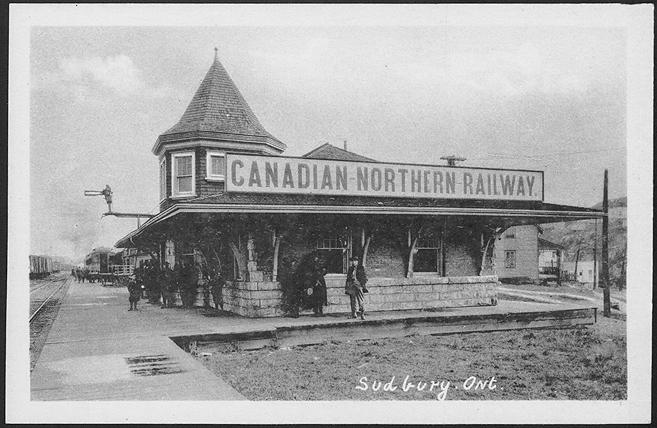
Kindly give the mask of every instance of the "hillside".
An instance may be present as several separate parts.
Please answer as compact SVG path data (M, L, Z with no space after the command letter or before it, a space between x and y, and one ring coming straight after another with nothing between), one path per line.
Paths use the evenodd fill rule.
M596 221L592 220L570 222L548 224L542 225L544 232L542 237L565 247L564 261L575 261L577 250L581 250L579 260L588 261L593 260L593 251L595 246L596 230ZM627 197L609 200L609 263L610 281L614 286L625 287L625 274L627 247L627 226L626 215ZM602 238L601 240L602 223L600 219L597 223L597 240L598 260L600 262ZM601 209L603 203L598 203L591 208Z

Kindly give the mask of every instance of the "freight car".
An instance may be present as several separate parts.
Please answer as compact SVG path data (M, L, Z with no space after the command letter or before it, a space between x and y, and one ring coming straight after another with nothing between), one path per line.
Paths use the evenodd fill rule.
M47 276L54 272L58 271L57 266L50 257L45 256L29 255L30 272L29 275L30 279L42 278Z

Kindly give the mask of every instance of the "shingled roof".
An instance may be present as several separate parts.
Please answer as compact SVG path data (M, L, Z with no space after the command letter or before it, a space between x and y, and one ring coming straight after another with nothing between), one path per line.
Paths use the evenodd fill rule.
M199 138L215 139L263 144L273 147L280 154L287 146L264 129L221 63L218 59L215 48L215 59L187 108L178 123L160 135L152 151L157 153L162 143L183 141Z
M370 162L378 162L375 160L350 151L333 146L329 143L325 143L302 156L302 157L314 159L337 160L361 161Z

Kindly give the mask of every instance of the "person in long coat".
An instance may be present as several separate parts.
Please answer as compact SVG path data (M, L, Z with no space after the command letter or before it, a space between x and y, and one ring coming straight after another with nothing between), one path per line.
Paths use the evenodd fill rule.
M165 266L162 272L162 277L160 283L159 283L162 300L161 308L170 308L172 305L172 296L175 285L175 276L174 272L171 268L169 262L165 262Z
M137 283L134 275L131 275L128 281L127 288L128 287L130 308L129 311L138 310L137 304L140 299L141 295L141 291L140 287Z
M299 318L299 308L301 288L298 283L299 283L297 272L297 261L293 259L283 258L281 261L278 277L283 289L284 301L285 309L288 317Z
M364 319L364 297L363 293L369 292L365 286L368 280L363 266L359 262L359 257L353 257L350 259L351 265L348 270L345 286L345 294L348 294L350 298L351 314L351 318L357 318L356 314L358 313L363 321Z
M223 310L223 288L226 282L221 273L219 269L211 269L210 274L210 278L209 283L210 289L215 307L215 309L219 309Z
M315 273L315 281L313 286L313 290L314 304L313 309L315 316L323 316L323 306L327 306L327 288L325 278L327 271L327 267L320 267Z
M183 307L190 308L194 306L199 278L199 274L195 268L195 266L190 263L184 263L182 271L183 271L184 284L183 295Z

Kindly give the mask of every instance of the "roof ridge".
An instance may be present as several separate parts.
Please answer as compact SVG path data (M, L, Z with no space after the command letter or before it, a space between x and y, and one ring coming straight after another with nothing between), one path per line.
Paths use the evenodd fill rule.
M332 160L352 160L366 162L374 162L378 163L379 161L360 154L343 149L326 142L307 153L301 156L304 158L312 158ZM329 154L333 151L333 155Z
M309 152L301 156L301 157L305 157L317 151L322 148L327 146L331 146L331 144L327 142L313 149ZM333 145L332 147L334 147Z

